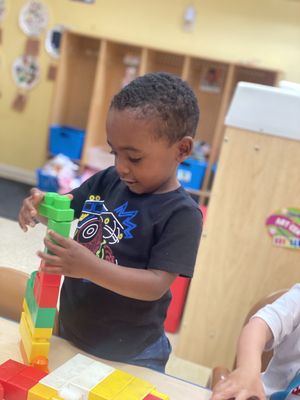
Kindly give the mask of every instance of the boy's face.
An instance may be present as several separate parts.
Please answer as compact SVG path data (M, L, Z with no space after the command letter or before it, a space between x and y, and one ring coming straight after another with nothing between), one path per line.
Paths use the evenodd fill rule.
M121 111L113 109L109 111L106 125L107 135L107 140L115 157L115 165L118 173L121 179L128 187L133 192L138 194L149 193L161 193L175 190L179 185L176 177L177 165L186 157L181 155L180 141L170 145L166 139L155 136L155 130L157 127L157 120L153 118L136 118L134 111L126 110Z

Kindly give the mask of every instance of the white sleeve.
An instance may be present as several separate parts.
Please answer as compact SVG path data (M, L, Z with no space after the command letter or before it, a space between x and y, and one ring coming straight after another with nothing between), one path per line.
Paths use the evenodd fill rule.
M259 310L253 317L259 317L265 321L273 333L273 340L267 343L265 350L269 350L279 345L300 323L300 284L295 284L290 290L275 301Z

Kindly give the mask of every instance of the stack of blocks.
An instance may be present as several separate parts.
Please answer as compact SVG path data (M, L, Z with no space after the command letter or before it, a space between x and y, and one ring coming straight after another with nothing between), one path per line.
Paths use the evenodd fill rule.
M2 385L5 396L5 400L169 400L168 396L157 391L153 385L146 381L127 373L80 354L78 354L48 375L44 372L34 367L29 367L10 359L0 366L0 387Z
M21 318L20 327L21 340L20 345L22 355L25 363L30 365L37 366L45 371L48 371L48 356L50 344L50 340L54 326L61 279L60 275L47 274L40 270L33 272L28 280ZM74 217L74 210L70 208L70 198L54 193L46 193L44 199L41 203L38 210L40 215L46 217L48 221L47 227L65 237L69 237L71 222ZM46 253L49 250L45 249Z
M48 375L48 355L55 317L61 279L61 275L46 274L40 270L32 273L27 285L20 325L21 340L20 347L23 358L24 364L13 360L9 360L0 365L0 400L153 400L169 400L168 396L157 391L151 383L88 357L78 354ZM54 193L47 193L39 208L39 214L48 218L48 228L60 234L65 237L69 236L71 222L74 216L74 212L70 207L70 201L67 197Z

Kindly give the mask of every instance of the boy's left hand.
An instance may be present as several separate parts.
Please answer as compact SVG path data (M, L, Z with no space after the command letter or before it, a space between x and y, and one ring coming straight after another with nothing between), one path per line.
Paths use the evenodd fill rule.
M83 278L88 279L86 266L95 263L98 259L91 251L71 238L66 238L50 230L48 232L49 238L45 237L44 242L47 249L54 254L49 254L40 251L37 253L40 258L45 261L44 265L42 268L43 272L51 274L59 274L75 278ZM54 240L57 243L53 243Z

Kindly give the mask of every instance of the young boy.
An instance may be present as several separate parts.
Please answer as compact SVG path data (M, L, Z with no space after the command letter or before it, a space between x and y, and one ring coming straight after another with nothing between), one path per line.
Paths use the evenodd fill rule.
M192 277L202 226L202 217L198 206L177 182L176 168L192 151L194 137L199 117L199 111L196 97L188 85L176 76L165 73L151 73L138 78L127 85L113 98L106 121L107 141L115 157L115 166L98 173L71 192L75 215L79 220L74 239L66 239L53 232L48 234L58 245L45 238L45 245L54 255L38 252L47 265L42 269L48 273L63 274L65 277L61 293L59 319L60 335L74 343L77 347L102 358L145 366L163 372L171 349L164 332L164 322L171 297L169 287L178 275ZM20 227L26 231L28 226L35 226L32 218L38 217L36 209L44 194L36 189L32 189L31 196L24 200L19 216Z
M260 400L270 397L276 399L284 399L287 395L289 385L300 369L300 284L297 284L273 303L262 308L253 316L247 325L243 328L239 339L237 353L237 368L230 374L228 378L217 384L213 391L212 400L223 400L235 398L239 400L244 400L255 397ZM265 372L261 375L261 357L264 350L270 350L274 349L273 356ZM299 382L294 386L290 386L297 389Z

